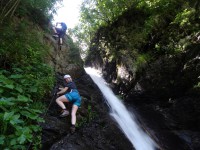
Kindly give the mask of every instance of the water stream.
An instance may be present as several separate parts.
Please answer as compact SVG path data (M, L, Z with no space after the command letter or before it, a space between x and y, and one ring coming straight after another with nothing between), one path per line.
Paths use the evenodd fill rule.
M105 98L109 107L110 107L110 114L116 121L120 127L123 132L130 141L135 149L138 150L154 150L156 149L156 145L152 139L140 128L136 121L135 117L133 113L129 112L121 100L117 97L115 95L112 91L106 84L105 80L102 78L100 74L98 74L96 70L91 68L85 68L86 71L90 76L97 86L98 86Z

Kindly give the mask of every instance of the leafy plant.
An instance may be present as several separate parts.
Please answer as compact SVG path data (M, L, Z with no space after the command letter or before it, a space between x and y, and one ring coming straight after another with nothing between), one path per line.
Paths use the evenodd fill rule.
M92 109L92 106L90 105L89 104L87 109L88 111L87 119L89 123L92 119L95 119L93 118L97 115L96 114Z
M77 127L80 127L87 123L91 122L96 116L97 115L95 111L93 109L92 111L92 106L89 104L88 103L87 110L87 116L82 117L78 122L77 125Z
M70 49L69 53L69 57L72 58L75 58L73 59L72 59L72 63L76 63L80 65L84 64L83 63L83 62L79 60L81 60L80 56L81 58L80 53L80 47L76 46L79 44L74 44L73 40L71 39L73 38L68 37L67 40L67 44L68 44Z
M31 97L32 92L27 90L25 86L21 83L16 81L23 77L22 75L14 74L13 74L9 76L5 76L2 72L4 71L1 71L0 80L0 92L2 96L0 100L0 111L1 109L0 118L1 122L0 124L1 128L0 133L1 140L0 144L2 148L23 149L25 149L25 145L30 142L34 142L33 134L41 131L41 130L40 126L36 123L41 122L43 122L43 119L38 116L43 112L37 109L39 108L34 108L32 96ZM8 75L8 71L7 74L5 75Z
M56 13L56 9L55 4L58 3L62 2L62 0L23 0L1 0L0 5L0 23L3 23L4 20L8 18L12 18L14 16L29 16L30 19L37 23L40 23L45 20L46 21L48 17L51 18L53 13L54 14Z
M50 91L53 86L54 80L54 73L52 69L45 63L44 59L49 47L42 43L43 33L38 31L38 28L33 27L31 23L25 20L18 23L14 23L10 22L2 24L1 28L0 28L2 35L0 38L0 42L2 43L0 47L0 60L1 64L0 77L0 130L0 147L3 149L26 149L27 145L31 142L34 149L39 149L41 145L41 127L37 124L44 121L40 116L44 109L44 105L42 102L43 97ZM36 138L32 137L37 134Z
M149 54L140 54L136 57L136 61L134 63L136 64L134 66L138 69L136 70L140 70L145 67L150 59L151 58Z

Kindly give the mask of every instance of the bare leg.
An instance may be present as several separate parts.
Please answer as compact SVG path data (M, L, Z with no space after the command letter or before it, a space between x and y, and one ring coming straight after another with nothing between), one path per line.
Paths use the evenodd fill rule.
M62 46L62 38L60 38L60 43Z
M56 28L54 27L52 27L55 34L56 33L57 34Z
M61 96L56 99L56 103L63 109L66 109L66 105L65 107L64 102L69 102L69 100L63 95Z
M74 125L76 124L76 113L78 109L78 106L77 105L73 105L72 107L71 118L71 124Z

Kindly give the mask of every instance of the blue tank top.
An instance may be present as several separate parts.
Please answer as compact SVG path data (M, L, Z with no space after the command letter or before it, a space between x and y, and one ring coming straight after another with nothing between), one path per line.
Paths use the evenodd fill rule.
M66 82L64 82L64 87L68 87L68 88L67 92L71 92L71 90L76 89L77 91L77 88L74 82L73 81L68 83Z

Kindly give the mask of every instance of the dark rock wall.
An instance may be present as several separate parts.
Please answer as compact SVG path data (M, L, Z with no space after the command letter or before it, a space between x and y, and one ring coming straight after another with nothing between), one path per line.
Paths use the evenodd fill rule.
M194 45L185 53L170 57L168 56L163 56L159 58L154 62L150 63L148 67L146 68L144 72L138 75L137 82L143 90L143 92L147 92L153 94L154 96L161 97L181 97L181 96L190 94L192 91L193 95L198 95L200 95L199 94L198 90L193 87L198 84L199 80L200 71L199 69L200 61L199 56L200 54L198 50L200 47L199 45ZM195 55L194 53L195 50Z
M141 116L140 120L144 120L148 127L154 130L154 137L161 138L157 141L163 149L169 150L176 149L196 149L200 148L199 142L200 140L200 110L200 105L199 101L200 91L200 46L199 41L194 42L190 42L185 50L176 54L165 53L164 47L161 53L154 53L155 44L163 41L159 41L162 37L164 40L165 33L169 32L170 28L164 30L162 29L169 26L169 20L162 24L160 29L153 31L147 36L141 39L143 33L138 33L138 28L144 26L144 20L149 15L139 11L131 10L117 21L107 28L100 28L92 42L88 57L85 62L85 66L90 66L102 71L104 77L114 90L116 94L120 95L130 107L134 107ZM78 132L69 137L69 132L70 117L65 120L59 120L62 123L67 121L66 129L61 131L53 131L58 128L53 126L52 139L46 144L53 149L87 149L133 149L131 145L108 115L108 110L98 89L86 74L82 66L71 62L72 58L68 55L70 49L69 45L65 45L61 52L56 49L55 39L48 37L53 45L52 52L49 56L49 61L57 72L64 74L69 73L76 81L78 88L83 99L82 108L78 110L77 121L79 124ZM143 64L137 65L137 57L140 53L144 54L150 52L152 58ZM55 111L60 109L55 105L49 113L50 117L55 117L59 113ZM176 145L174 133L180 138ZM49 129L44 126L44 132ZM91 111L94 116L90 119ZM47 131L43 136L50 134ZM185 141L184 145L180 139ZM54 139L55 135L59 135ZM53 118L52 120L58 120ZM52 144L53 140L55 144Z
M48 149L55 150L67 149L82 150L87 149L85 150L100 149L116 149L125 150L130 149L128 150L134 149L132 145L124 135L109 114L109 110L107 105L98 87L94 84L92 80L87 74L83 74L80 78L74 79L75 82L82 98L82 103L80 107L77 112L77 125L76 132L73 134L70 133L70 121L71 117L69 116L65 118L59 118L59 108L55 102L55 97L52 103L47 114L44 118L46 122L41 125L43 129L43 138L42 136L43 141L42 145L44 150ZM71 104L66 104L67 108L71 111ZM58 76L59 79L63 76Z
M77 110L77 118L76 131L74 134L70 134L71 116L67 116L66 118L59 118L61 108L55 103L56 96L52 95L49 99L46 100L47 106L49 108L45 116L44 115L45 123L41 123L42 131L42 149L44 150L49 149L53 150L70 149L79 150L87 149L85 150L94 149L118 149L123 150L130 149L128 150L134 149L132 145L122 132L115 122L109 114L109 109L100 91L90 77L85 72L81 58L78 56L74 57L70 57L71 49L69 42L68 36L65 36L65 41L63 46L61 50L58 49L57 40L48 35L45 36L45 41L51 49L49 55L48 53L47 61L55 70L57 79L57 83L51 93L56 93L59 87L63 86L63 74L70 74L73 80L76 84L82 99L81 107ZM97 56L95 63L101 64L101 60ZM72 104L70 103L65 106L71 111Z
M196 40L194 42L191 35L186 37L191 39L184 50L178 53L165 53L163 48L163 52L159 54L154 51L155 43L160 41L165 32L165 34L170 31L170 27L165 31L161 24L161 28L154 33L154 30L146 39L140 40L138 38L138 33L135 31L138 26L130 24L136 24L142 27L143 23L142 19L144 20L148 15L140 12L137 13L133 12L127 12L132 14L132 18L126 14L109 27L103 29L99 29L91 47L90 55L88 57L85 63L87 66L91 66L101 70L106 80L110 83L116 94L120 94L123 99L128 103L141 110L141 114L145 114L145 108L156 112L163 116L168 132L176 131L177 135L187 141L192 148L199 148L200 146L197 141L200 141L200 118L197 116L200 116L200 107L199 103L200 99L200 41ZM151 59L139 68L136 64L137 51L135 55L130 50L131 46L133 48L139 49L142 54L146 53L150 54ZM140 18L133 17L138 14L143 17ZM166 21L165 27L170 26ZM185 132L180 132L183 130L188 130Z
M46 34L43 41L48 45L50 50L49 51L46 58L45 59L48 64L54 68L54 71L57 72L64 74L69 74L73 76L74 78L78 78L79 77L84 73L83 62L80 56L78 49L73 50L72 39L67 35L65 35L63 40L63 44L60 49L57 38L52 37L53 34L52 32L52 35ZM73 51L78 51L76 52Z

